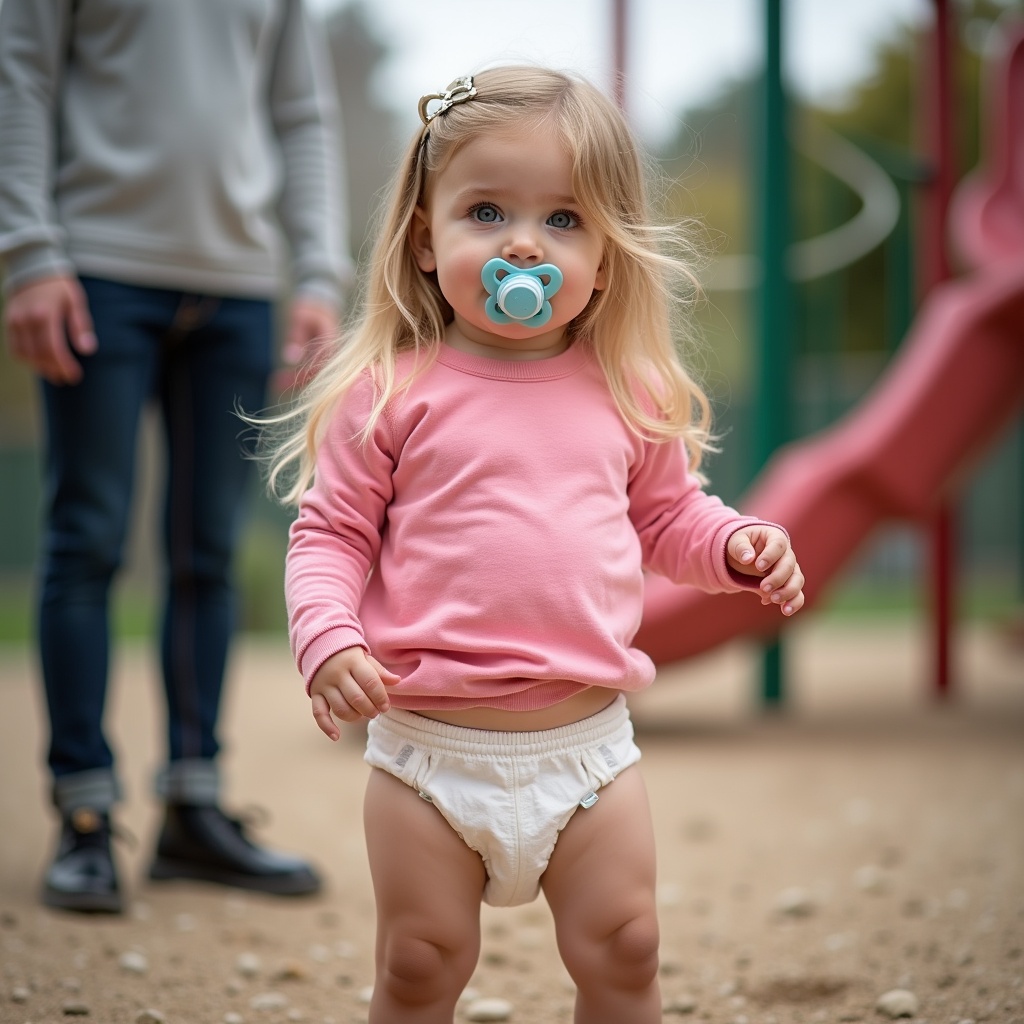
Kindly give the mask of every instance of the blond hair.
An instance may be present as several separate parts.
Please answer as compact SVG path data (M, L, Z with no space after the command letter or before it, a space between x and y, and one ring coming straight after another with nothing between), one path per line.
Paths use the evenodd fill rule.
M678 228L655 225L649 213L643 159L620 111L592 85L572 75L537 67L510 66L489 69L474 76L476 96L437 115L409 144L383 206L377 239L367 268L360 314L351 330L288 411L262 422L283 437L269 458L269 485L285 502L296 503L313 479L317 449L336 403L365 371L373 373L378 397L362 436L367 439L388 402L431 364L454 313L437 286L436 275L420 271L408 241L410 225L431 179L442 172L462 145L484 134L553 123L571 158L575 198L604 241L603 264L606 284L567 327L571 342L591 348L626 424L639 433L656 440L682 437L695 473L709 444L710 407L705 394L679 361L673 338L673 315L686 312L699 290L689 262L690 243ZM396 379L396 359L404 352L416 352L415 371L400 381Z

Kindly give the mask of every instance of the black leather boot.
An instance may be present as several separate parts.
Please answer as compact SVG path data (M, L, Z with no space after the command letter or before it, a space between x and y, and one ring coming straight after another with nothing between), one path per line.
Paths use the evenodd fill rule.
M206 881L228 886L280 895L304 895L317 892L322 887L319 877L306 861L257 846L245 835L243 823L227 816L218 806L168 803L155 857L149 869L149 879L156 880L186 879Z
M48 906L66 910L88 913L122 913L123 905L117 874L111 851L111 828L108 814L81 807L63 818L58 849L54 860L46 874L42 895L43 903Z

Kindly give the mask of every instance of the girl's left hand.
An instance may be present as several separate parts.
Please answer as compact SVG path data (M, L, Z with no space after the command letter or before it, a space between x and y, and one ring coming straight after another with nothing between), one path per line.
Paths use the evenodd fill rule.
M765 525L740 528L729 537L726 553L729 565L735 572L762 577L759 589L762 605L777 604L786 617L795 614L804 604L803 588L805 580L787 535L779 528Z

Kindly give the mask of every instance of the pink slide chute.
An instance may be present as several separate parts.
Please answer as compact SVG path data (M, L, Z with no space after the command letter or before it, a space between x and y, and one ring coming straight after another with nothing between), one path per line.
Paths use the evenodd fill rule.
M997 79L1000 102L988 107L993 116L989 169L967 180L955 198L951 220L954 246L975 270L971 276L933 289L880 382L854 410L827 431L779 449L739 504L742 510L787 526L807 579L805 593L810 607L878 526L889 520L925 520L944 498L956 492L981 454L1006 430L1024 403L1024 32L1010 34ZM788 623L775 607L765 608L750 594L715 596L654 577L648 579L643 622L635 642L659 665L695 656L737 636L770 637Z

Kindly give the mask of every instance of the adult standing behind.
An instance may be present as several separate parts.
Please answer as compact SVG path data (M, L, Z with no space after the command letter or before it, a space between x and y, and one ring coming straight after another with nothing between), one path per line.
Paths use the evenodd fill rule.
M233 615L231 569L250 468L241 452L235 408L261 409L273 360L274 301L286 284L292 291L284 358L297 363L310 343L335 331L348 267L340 210L338 141L326 53L299 0L4 0L0 9L0 251L5 279L5 321L9 347L41 378L46 424L46 504L38 631L50 731L48 762L62 833L42 890L45 904L72 910L119 912L124 902L110 847L110 812L122 791L102 725L108 675L110 586L123 557L140 413L151 398L159 403L168 458L163 533L167 580L160 652L167 704L167 761L156 782L167 809L149 873L151 878L193 878L280 894L313 893L321 882L305 861L261 848L221 808L217 724Z

